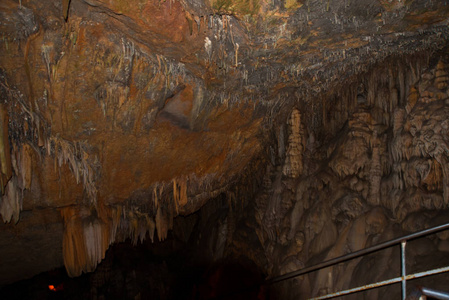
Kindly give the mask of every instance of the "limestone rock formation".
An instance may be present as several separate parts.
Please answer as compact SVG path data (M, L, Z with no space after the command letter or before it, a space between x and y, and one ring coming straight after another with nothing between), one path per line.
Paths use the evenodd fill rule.
M349 1L183 0L175 1L109 0L18 1L4 0L0 4L0 214L4 223L0 224L0 286L64 265L71 277L94 271L111 245L128 240L134 245L147 239L156 243L174 239L196 244L214 261L233 256L246 256L269 276L279 275L318 261L362 248L401 233L426 227L433 218L449 210L449 178L448 25L449 7L443 1ZM297 295L316 295L357 282L360 268L372 262L368 259L301 278L284 286L296 288ZM449 249L447 235L439 235L416 253L445 253ZM380 266L386 266L389 255L379 256Z
M293 183L287 173L271 182L267 175L265 185L277 185L279 190L265 189L256 195L254 216L266 214L271 208L277 194L283 195L281 202L291 204L283 210L278 208L276 215L282 222L273 223L267 218L260 219L253 227L259 238L265 258L259 260L259 264L266 269L270 277L283 274L291 264L289 257L298 261L296 270L309 265L357 251L404 234L447 223L446 219L436 218L448 214L447 193L448 133L445 129L448 118L448 88L433 91L437 75L444 72L443 63L448 57L443 53L427 66L413 71L413 78L402 75L384 82L391 87L401 84L401 78L411 78L404 84L409 88L402 90L406 95L383 92L382 80L377 80L374 85L367 85L364 81L378 76L377 71L399 75L392 66L373 71L359 79L367 88L367 94L374 97L370 105L364 102L355 106L347 121L333 137L321 140L323 154L304 152L302 163L305 169L314 171L300 175ZM274 288L279 293L286 289L298 290L301 299L325 294L394 277L396 273L389 265L393 260L397 270L400 266L397 255L392 248L371 257L353 259L345 264L323 269L298 278L290 283L274 284ZM409 245L409 259L419 261L424 258L445 257L446 232ZM392 287L368 292L360 296L369 299L388 297L397 292ZM295 237L301 234L303 246L292 253L283 249L291 243L295 244ZM319 169L308 168L307 165L321 164ZM286 165L290 161L274 160ZM251 210L242 213L245 219ZM401 97L405 100L401 105L398 101ZM295 193L285 193L292 188ZM284 240L282 232L288 232ZM341 99L345 104L351 101ZM279 235L272 235L273 229ZM287 299L295 298L286 294ZM427 263L426 269L433 264ZM301 141L305 150L305 142Z

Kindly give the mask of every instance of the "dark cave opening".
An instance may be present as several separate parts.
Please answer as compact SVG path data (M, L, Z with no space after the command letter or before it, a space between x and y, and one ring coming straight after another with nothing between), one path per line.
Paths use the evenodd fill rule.
M148 235L144 241L135 244L129 239L123 242L112 245L107 251L105 257L94 272L86 273L71 279L63 267L42 273L29 279L19 281L0 288L0 298L5 299L68 299L167 299L203 300L210 299L265 299L263 284L266 275L250 260L243 256L236 258L224 258L214 261L206 251L202 251L200 247L206 247L212 234L208 230L214 226L210 222L225 217L228 207L223 197L219 197L206 205L207 213L198 212L190 216L178 218L184 219L183 223L175 223L175 229L169 232L166 240L152 242ZM177 229L186 222L195 222L194 227L187 240L182 237L183 233ZM201 223L201 216L206 217L212 210L216 210L211 217Z
M84 274L76 278L68 277L63 267L36 276L30 279L20 281L2 288L0 292L2 299L74 299L184 299L188 300L217 299L265 299L261 290L263 276L255 267L247 262L227 261L216 262L212 265L198 264L191 262L180 262L180 259L189 259L181 255L171 253L166 256L155 256L143 245L133 246L130 241L112 246L108 252L105 259L94 273ZM106 272L104 268L110 268Z

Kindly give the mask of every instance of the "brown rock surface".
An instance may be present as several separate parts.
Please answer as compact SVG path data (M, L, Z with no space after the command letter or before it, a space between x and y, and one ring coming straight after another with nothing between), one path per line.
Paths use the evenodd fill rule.
M166 1L117 0L19 1L4 0L0 4L0 136L1 190L0 213L5 224L0 225L0 285L65 264L70 277L94 270L111 244L129 238L135 243L147 237L165 239L177 215L189 215L200 209L208 200L223 194L236 203L243 200L249 182L256 181L267 170L256 200L246 199L254 208L254 222L243 233L232 235L239 225L238 209L226 216L227 244L243 250L245 237L260 242L251 259L265 262L264 270L284 272L328 251L343 253L382 239L389 219L400 222L421 209L437 211L449 208L447 57L438 51L447 45L449 6L439 1L285 1L196 0ZM329 283L333 280L322 277L316 283ZM365 230L352 224L365 221ZM279 260L281 252L294 258ZM301 255L291 254L296 245ZM275 261L287 264L272 268ZM311 293L327 288L315 286ZM389 211L380 213L379 206ZM442 240L439 248L447 248Z

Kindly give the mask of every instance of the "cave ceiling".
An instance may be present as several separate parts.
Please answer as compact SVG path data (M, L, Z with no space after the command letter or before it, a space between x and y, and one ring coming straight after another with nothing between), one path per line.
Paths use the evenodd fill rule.
M336 133L345 120L329 122L327 116L346 107L336 107L330 96L357 82L358 77L381 64L418 64L446 46L449 32L448 23L449 7L445 1L400 0L210 0L126 1L120 0L0 1L0 136L1 192L0 213L5 224L0 225L0 276L0 283L7 283L64 265L71 276L94 270L111 243L129 238L136 241L149 234L148 238L163 240L173 225L173 217L194 213L209 200L243 182L267 160L273 129L287 121L293 108L301 111L303 121L321 140Z

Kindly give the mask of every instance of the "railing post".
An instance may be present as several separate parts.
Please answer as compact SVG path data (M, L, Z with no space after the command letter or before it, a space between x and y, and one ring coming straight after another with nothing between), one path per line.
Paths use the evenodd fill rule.
M314 271L320 270L330 266L369 254L401 243L401 276L391 279L341 291L311 299L326 299L358 292L365 290L387 285L401 282L402 286L402 299L406 300L406 281L409 280L446 272L449 272L449 266L426 271L408 275L406 273L406 241L449 229L449 223L440 225L404 236L379 244L338 257L325 261L315 265L298 270L279 276L274 277L266 280L264 285L269 285L292 278L310 273Z
M406 244L406 240L402 240L404 241L401 241L401 258L402 270L401 274L402 282L402 300L405 300L406 298L406 260L405 256Z

